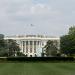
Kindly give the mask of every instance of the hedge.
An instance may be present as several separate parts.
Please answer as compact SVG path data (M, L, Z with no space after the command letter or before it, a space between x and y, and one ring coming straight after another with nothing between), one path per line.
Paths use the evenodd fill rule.
M0 57L0 61L9 61L16 62L14 61L25 62L35 62L39 61L48 62L54 62L59 61L57 62L64 61L62 62L71 61L75 61L75 58L73 57Z

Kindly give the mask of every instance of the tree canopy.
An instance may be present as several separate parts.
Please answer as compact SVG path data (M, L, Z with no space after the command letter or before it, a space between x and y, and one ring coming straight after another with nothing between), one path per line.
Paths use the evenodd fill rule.
M44 48L45 48L46 54L46 56L56 56L57 50L58 50L56 46L55 46L53 41L48 40L47 43Z
M68 34L61 37L60 44L61 52L66 54L69 55L74 55L75 53L75 26L71 27L70 26Z
M68 34L71 35L75 35L75 26L71 26L69 29L69 30Z
M9 56L15 56L16 53L16 56L19 51L20 53L20 49L18 45L15 40L10 39L8 40L7 40L9 52Z
M20 56L21 55L23 54L21 52L20 54L20 49L18 45L15 40L10 39L6 40L4 40L4 35L2 34L0 34L0 56L3 56L1 57L6 56L15 56L15 54Z
M0 56L7 56L8 55L7 52L8 54L6 43L4 39L4 35L2 34L0 34Z

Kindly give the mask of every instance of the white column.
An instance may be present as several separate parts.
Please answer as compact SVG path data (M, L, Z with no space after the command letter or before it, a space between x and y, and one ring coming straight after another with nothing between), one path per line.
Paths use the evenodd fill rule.
M34 41L32 41L32 53L34 53Z
M38 49L38 41L36 41L36 53Z
M26 52L26 41L24 41L24 55Z
M25 42L25 55L26 53L26 40Z
M57 41L58 48L60 51L60 40Z
M21 46L21 39L19 42L20 51L22 52L22 46L21 48L22 44Z
M39 46L41 49L41 41L39 41Z
M35 43L36 44L35 42L37 41L34 41L34 51L33 51L35 54L35 50L37 49L35 49L36 47Z
M40 41L40 45L42 49L42 41Z
M21 41L21 52L23 52L23 41Z
M25 51L25 42L23 40L23 54Z
M40 49L40 40L39 42L39 45L38 45Z
M28 46L29 48L28 41L26 41L26 53L28 53L28 48L29 50Z
M28 53L30 53L30 41L28 41Z

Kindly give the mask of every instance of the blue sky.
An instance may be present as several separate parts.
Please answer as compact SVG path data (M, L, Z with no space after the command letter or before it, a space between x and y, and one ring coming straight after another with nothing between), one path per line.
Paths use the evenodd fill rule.
M23 35L28 34L41 34L53 36L60 36L66 34L68 32L68 28L71 26L75 24L75 0L0 0L0 33L7 35L16 35L21 34L19 35L25 34ZM30 25L33 24L33 26Z

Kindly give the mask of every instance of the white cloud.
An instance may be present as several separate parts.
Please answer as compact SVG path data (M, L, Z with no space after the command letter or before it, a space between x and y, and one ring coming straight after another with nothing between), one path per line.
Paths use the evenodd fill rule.
M70 1L66 0L67 1L63 0L64 1L57 0L53 1L55 0L47 0L47 3L46 0L42 0L41 2L41 0L34 2L36 0L0 0L0 29L1 27L0 32L9 33L11 34L12 33L16 34L25 31L24 27L27 27L24 25L32 23L36 25L36 27L33 33L35 32L35 33L39 32L37 33L42 33L47 32L48 34L50 33L54 33L61 34L58 32L65 32L64 27L67 27L64 25L68 24L68 25L73 23L74 25L75 21L74 20L75 16L74 18L75 10L74 12L75 8L75 1L73 0L72 1L68 0ZM26 31L27 33L29 29L25 28L28 30ZM44 31L45 30L47 31Z
M20 22L24 22L23 21L27 19L25 18L28 18L32 20L32 19L37 21L38 20L42 20L40 21L44 20L48 19L47 20L51 18L49 17L59 16L61 14L60 11L52 10L51 6L49 6L45 4L35 4L37 5L30 3L32 4L26 5L28 4L24 5L26 4L22 5L21 4L19 8L18 6L13 9L10 9L13 7L10 7L8 13L7 13L9 17L11 20L15 20ZM10 13L10 11L11 11L11 12Z
M51 10L51 8L46 5L42 4L39 4L32 6L31 9L32 14L42 14L40 15L44 14L48 14Z

